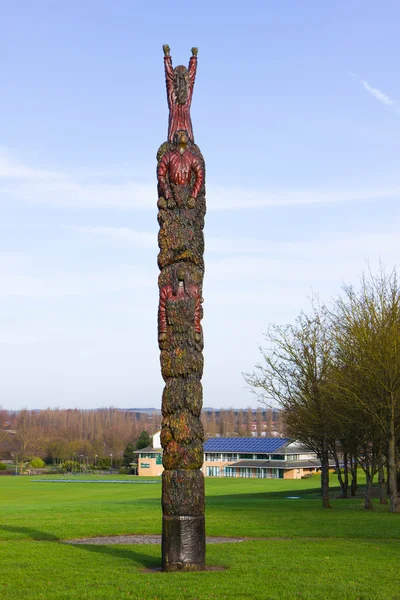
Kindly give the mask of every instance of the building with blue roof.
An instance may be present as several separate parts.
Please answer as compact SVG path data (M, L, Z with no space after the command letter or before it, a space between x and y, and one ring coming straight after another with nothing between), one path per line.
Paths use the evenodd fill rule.
M220 437L207 439L204 445L204 457L203 472L206 477L276 478L297 479L315 472L320 469L321 465L316 455L297 442L289 438L243 437L226 438ZM138 458L138 475L160 475L163 469L162 464L162 450L160 440L160 431L153 436L153 446L136 451Z
M321 466L320 462L315 454L290 438L271 438L260 437L258 438L236 438L212 438L207 440L204 445L204 460L203 471L205 476L210 477L278 478L296 479L317 471Z

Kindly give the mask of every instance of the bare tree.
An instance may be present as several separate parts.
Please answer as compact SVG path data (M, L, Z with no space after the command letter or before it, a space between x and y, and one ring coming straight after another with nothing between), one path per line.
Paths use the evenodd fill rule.
M396 451L396 442L400 434L400 287L396 270L388 274L382 268L377 276L363 275L359 292L348 286L344 288L345 296L337 301L330 315L333 326L335 345L335 358L337 365L337 385L347 397L356 403L364 418L377 426L380 430L382 439L381 448L387 446L388 472L390 495L390 512L400 512L400 504L397 486Z
M263 361L257 365L253 373L244 375L247 382L257 394L262 402L268 406L271 401L278 403L285 411L285 423L289 434L298 439L317 454L321 461L322 468L321 487L324 508L330 508L329 493L329 431L327 420L329 398L326 396L325 384L331 361L331 343L321 316L314 307L311 317L302 312L293 325L281 326L271 325L265 337L268 345L266 349L260 348Z
M241 409L239 409L238 414L238 436L240 437L244 437L245 433L244 424L244 419L243 410Z

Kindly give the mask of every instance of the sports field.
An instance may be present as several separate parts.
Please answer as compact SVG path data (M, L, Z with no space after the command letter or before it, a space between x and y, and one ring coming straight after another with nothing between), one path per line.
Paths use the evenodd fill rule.
M300 599L365 600L400 600L400 516L391 514L376 502L373 512L363 510L363 497L349 500L332 499L332 510L322 510L318 493L319 477L295 481L282 480L206 479L208 536L237 536L245 538L244 542L209 545L207 549L207 565L227 567L222 571L165 574L145 570L160 566L160 545L66 545L60 541L74 538L128 534L161 534L160 483L145 485L34 482L32 477L1 477L0 485L0 600L66 599L70 600L124 598L151 599L223 599L246 598L290 600ZM333 498L340 492L333 490Z

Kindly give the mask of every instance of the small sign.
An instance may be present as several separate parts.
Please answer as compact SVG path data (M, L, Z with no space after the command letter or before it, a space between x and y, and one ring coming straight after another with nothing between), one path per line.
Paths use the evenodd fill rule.
M156 455L156 464L158 465L162 465L162 454L160 453Z
M150 463L140 463L140 467L143 468L150 468Z

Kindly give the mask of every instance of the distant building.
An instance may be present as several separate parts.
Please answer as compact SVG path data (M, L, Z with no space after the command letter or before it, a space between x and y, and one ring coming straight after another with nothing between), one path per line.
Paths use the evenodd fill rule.
M203 471L205 476L213 477L276 478L298 479L307 473L315 472L322 466L316 455L296 442L287 438L280 438L252 437L250 438L212 438L206 441L204 447L204 460Z
M138 476L157 476L161 474L163 470L162 459L162 451L160 439L160 432L156 432L152 437L152 446L139 450L134 453L138 455Z
M204 464L202 470L206 477L276 478L299 479L304 475L315 472L320 469L321 464L316 455L297 442L287 438L267 438L263 437L229 438L218 437L207 440L204 445ZM163 470L162 461L162 450L160 440L160 431L153 436L153 446L136 451L138 455L138 476L156 476L161 474Z

